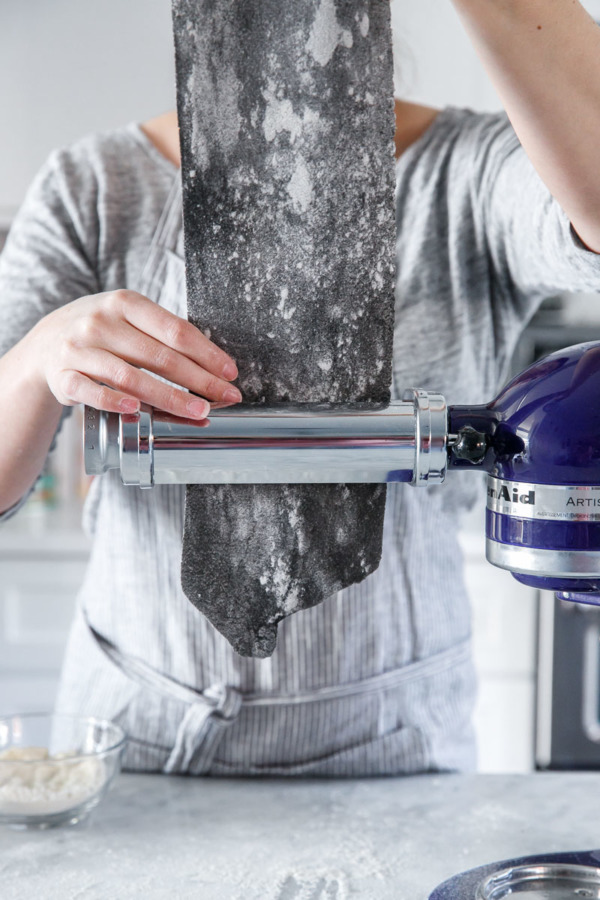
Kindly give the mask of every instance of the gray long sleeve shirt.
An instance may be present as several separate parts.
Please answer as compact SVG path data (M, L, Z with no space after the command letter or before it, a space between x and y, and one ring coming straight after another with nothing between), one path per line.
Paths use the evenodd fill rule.
M85 522L95 541L64 668L60 705L65 710L105 716L122 722L131 736L125 763L131 767L213 773L370 774L470 767L473 761L470 725L474 681L469 652L470 622L456 535L459 516L482 486L479 476L452 473L444 486L423 490L401 485L389 486L382 564L370 578L283 622L273 659L241 659L186 599L179 583L184 490L180 487L157 487L147 493L125 488L110 474L95 480L86 505ZM397 281L393 397L410 385L443 392L449 403L479 403L491 399L504 376L520 332L543 298L562 290L600 291L600 257L585 249L530 164L505 116L445 109L420 140L404 154L397 165ZM4 353L49 311L80 296L119 288L146 289L148 297L185 316L185 291L178 173L133 124L54 153L33 184L0 258L0 353ZM206 712L191 717L195 698L220 710L219 732L206 728ZM174 752L196 740L194 752ZM114 649L111 661L100 645Z

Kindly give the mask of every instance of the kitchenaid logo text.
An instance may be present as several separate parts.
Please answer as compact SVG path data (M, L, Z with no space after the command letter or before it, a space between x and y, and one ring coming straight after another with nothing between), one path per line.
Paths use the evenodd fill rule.
M535 490L530 490L529 492L519 494L518 489L514 488L511 491L505 484L497 489L488 486L488 498L494 500L499 500L511 503L533 505L535 504Z
M487 509L494 513L519 519L573 522L600 522L600 485L557 485L531 484L500 480L490 476L488 481L487 498Z

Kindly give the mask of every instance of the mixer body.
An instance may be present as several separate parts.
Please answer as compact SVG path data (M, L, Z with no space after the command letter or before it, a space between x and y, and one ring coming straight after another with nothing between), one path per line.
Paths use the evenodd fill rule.
M509 383L495 401L483 407L455 407L450 409L450 429L457 432L467 423L486 436L487 452L481 465L488 471L486 525L486 553L489 561L512 572L519 581L537 588L556 591L565 598L600 604L600 343L588 343L558 351L532 365ZM464 467L464 461L450 459L450 467Z

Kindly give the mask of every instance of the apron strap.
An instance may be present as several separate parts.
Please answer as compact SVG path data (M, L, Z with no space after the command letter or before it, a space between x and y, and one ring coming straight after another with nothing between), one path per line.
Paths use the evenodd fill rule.
M174 178L150 245L147 258L140 275L138 285L138 291L144 295L148 294L154 281L157 271L161 263L162 250L166 248L175 252L177 239L182 229L181 178L179 172Z
M174 746L163 769L165 773L205 774L209 770L224 732L237 718L242 707L283 706L339 700L348 697L364 695L397 688L422 676L436 674L470 658L470 641L466 640L435 655L408 665L355 682L286 695L243 693L232 687L221 683L211 685L203 691L196 690L161 673L142 660L123 652L94 629L84 612L84 618L91 635L104 655L128 677L138 684L162 695L187 704L188 708L179 725Z
M84 612L85 620L90 633L100 650L115 666L134 682L170 698L186 703L188 708L179 725L174 746L163 769L164 773L173 774L182 773L205 774L209 769L225 729L235 721L241 709L242 697L236 689L224 684L215 684L202 691L197 691L157 671L140 659L123 652L94 629Z

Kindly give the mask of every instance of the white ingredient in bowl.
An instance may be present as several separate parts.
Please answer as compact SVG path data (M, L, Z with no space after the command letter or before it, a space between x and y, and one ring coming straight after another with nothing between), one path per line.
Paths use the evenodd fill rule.
M106 775L104 762L98 759L81 757L74 752L57 753L51 756L46 748L34 747L13 747L0 752L0 815L49 815L62 812L80 805L98 792L104 783Z

